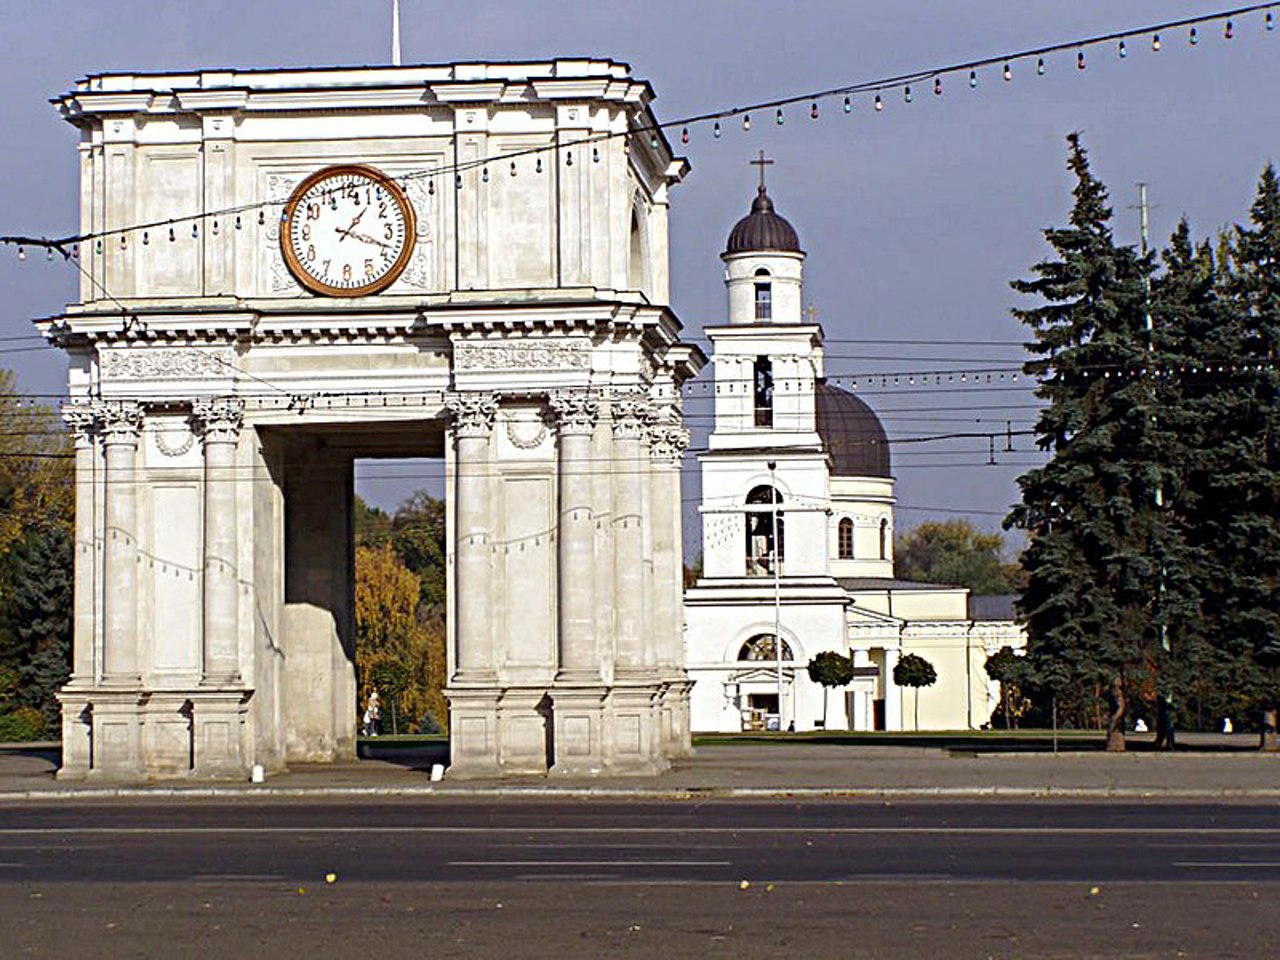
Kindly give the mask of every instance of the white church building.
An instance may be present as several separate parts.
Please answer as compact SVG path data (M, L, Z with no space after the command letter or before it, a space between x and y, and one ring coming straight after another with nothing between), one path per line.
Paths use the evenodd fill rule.
M986 658L1001 647L1026 644L1007 598L973 598L965 588L897 580L894 576L894 489L889 442L880 420L863 400L825 380L822 327L805 319L802 309L803 253L795 228L775 211L762 178L751 211L733 227L723 256L728 297L728 323L706 328L714 375L714 429L701 456L703 574L685 594L685 662L692 681L691 729L726 732L757 729L946 730L977 728L988 722L1000 694L983 669ZM829 691L809 678L807 664L824 650L851 657L855 675L849 686ZM917 690L896 686L893 669L904 654L920 655L936 669L936 683Z

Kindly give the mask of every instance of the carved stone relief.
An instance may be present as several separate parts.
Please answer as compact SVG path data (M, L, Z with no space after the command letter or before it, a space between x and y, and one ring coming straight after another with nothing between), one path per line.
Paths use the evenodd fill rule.
M516 370L541 371L574 371L590 369L591 359L591 347L589 341L582 339L521 338L508 340L480 341L459 340L454 343L453 360L456 369L466 371L493 371Z
M235 353L232 347L208 348L167 348L134 346L125 348L99 349L100 372L104 380L179 380L217 378L225 378L235 370Z

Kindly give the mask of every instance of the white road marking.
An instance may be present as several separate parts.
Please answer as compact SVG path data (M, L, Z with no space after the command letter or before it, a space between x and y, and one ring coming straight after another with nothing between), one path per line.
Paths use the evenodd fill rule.
M1230 862L1224 861L1220 862L1208 861L1176 861L1172 864L1176 867L1187 867L1217 869L1258 868L1264 868L1273 869L1280 868L1280 861L1270 862Z
M450 867L500 867L505 868L560 867L709 867L732 866L732 861L659 860L508 860L463 860L447 862Z

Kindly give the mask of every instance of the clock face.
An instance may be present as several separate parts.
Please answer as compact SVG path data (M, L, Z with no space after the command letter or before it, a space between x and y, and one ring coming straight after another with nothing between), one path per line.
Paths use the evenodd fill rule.
M281 236L282 253L289 270L304 287L318 294L340 297L357 297L376 293L391 285L405 268L412 253L416 233L414 209L401 188L383 173L365 165L344 165L323 169L309 176L293 192L284 209Z

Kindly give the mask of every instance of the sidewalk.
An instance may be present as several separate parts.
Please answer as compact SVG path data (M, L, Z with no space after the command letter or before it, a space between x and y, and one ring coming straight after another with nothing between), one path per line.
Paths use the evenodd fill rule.
M53 777L59 757L57 744L0 746L0 802L14 800L177 796L188 797L257 797L481 796L665 798L689 796L756 797L856 797L1023 798L1280 799L1280 756L1248 752L1129 753L1113 755L1098 752L958 754L934 747L838 745L817 742L706 744L665 774L649 778L537 778L430 782L431 755L418 749L380 759L297 766L262 783L165 781L143 786L59 782Z

